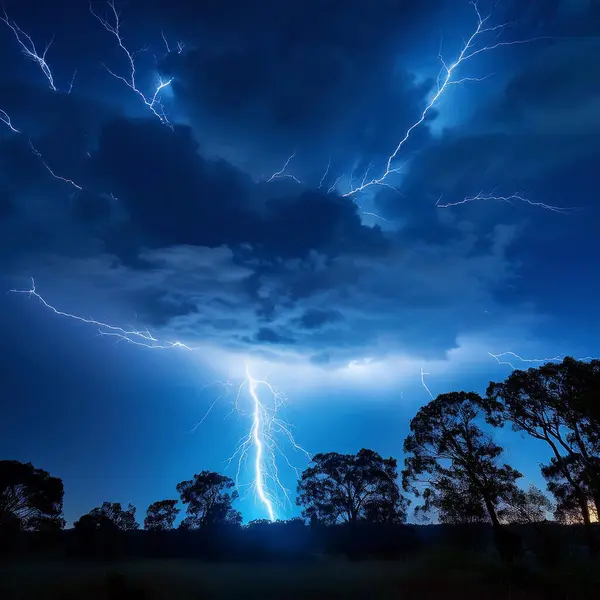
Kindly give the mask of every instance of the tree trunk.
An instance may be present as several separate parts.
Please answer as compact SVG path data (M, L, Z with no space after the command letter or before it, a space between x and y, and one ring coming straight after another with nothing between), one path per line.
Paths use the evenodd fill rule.
M495 545L501 560L511 563L516 558L520 555L522 550L520 537L503 526L501 524L498 518L496 510L492 502L488 498L484 498L484 502L491 521Z
M594 558L598 556L598 546L595 537L591 521L587 498L580 488L577 488L576 491L581 512L583 517L586 540L590 556Z
M551 439L547 436L546 440L552 448L563 475L572 487L575 492L584 522L586 541L590 555L593 557L598 557L598 548L592 527L587 497L582 488L573 478L558 449Z

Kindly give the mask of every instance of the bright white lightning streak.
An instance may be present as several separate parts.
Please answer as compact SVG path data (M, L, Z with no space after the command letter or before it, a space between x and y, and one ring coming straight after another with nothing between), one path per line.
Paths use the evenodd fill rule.
M331 157L330 155L326 169L320 181L319 185L317 189L320 190L327 177L328 174L331 166Z
M255 449L254 472L254 487L271 520L276 520L274 506L277 502L277 493L269 487L269 481L289 500L288 492L280 479L276 459L277 454L281 455L289 467L298 473L278 444L277 435L281 435L293 448L310 458L310 454L296 443L290 427L287 423L278 417L278 411L283 403L283 398L268 381L253 378L246 365L246 378L239 386L234 408L239 410L238 403L243 388L246 384L253 403L252 424L249 434L242 439L235 452L228 460L229 464L237 456L239 461L235 480L239 488L239 477L241 468L251 448ZM147 330L139 330L131 328L124 328L59 310L48 302L37 292L33 277L31 288L26 290L12 289L8 292L23 294L35 298L56 315L69 318L86 324L98 326L100 335L114 337L118 340L152 349L165 349L180 348L190 351L199 349L177 341L160 341ZM265 387L273 399L273 406L268 406L260 401L258 391L259 386ZM195 431L208 416L220 397L213 402L202 419L191 431ZM231 385L227 381L224 385L226 390Z
M10 117L4 110L0 109L0 121L1 121L6 124L9 128L9 129L15 133L20 133L20 131L13 126L12 122Z
M161 35L166 47L167 53L169 55L172 51L170 46L163 31L161 29ZM185 46L184 42L178 40L177 45L177 54L181 54L184 50Z
M279 476L276 458L277 454L281 455L289 467L299 475L299 470L293 466L275 438L279 434L290 443L294 450L303 453L309 460L312 456L304 449L296 443L289 425L278 417L278 410L283 404L283 398L268 380L254 378L246 365L246 376L238 388L234 409L239 409L239 401L243 388L247 387L249 395L252 401L252 426L249 433L241 439L234 453L227 461L228 465L237 457L236 485L240 487L239 480L242 467L248 458L249 450L253 447L255 451L253 469L254 473L253 486L260 500L265 507L271 521L275 520L275 506L281 504L278 500L277 489L281 492L287 501L290 501L288 490L284 486ZM259 386L264 387L272 399L272 407L265 404L260 398L258 390Z
M460 201L445 203L447 204L440 204L442 197L435 203L438 208L448 208L473 202L480 201L492 201L505 202L511 204L516 201L528 204L535 207L539 207L550 211L562 214L570 214L570 212L578 210L576 207L562 207L551 205L541 202L534 202L526 198L520 193L516 193L509 196L497 196L492 193L487 195L480 191L476 196L468 197Z
M480 81L486 77L477 78L468 76L457 80L452 78L461 65L477 55L491 51L500 47L529 43L539 38L523 40L501 41L478 47L478 43L483 35L494 32L500 33L508 24L485 27L491 16L482 17L477 4L472 2L478 21L477 27L465 43L456 61L448 66L441 56L442 69L438 77L437 90L430 101L422 112L420 118L409 127L393 152L388 158L385 170L381 176L362 183L359 187L352 189L344 194L345 197L352 196L373 186L390 185L385 181L392 173L397 173L398 169L392 166L401 150L415 129L419 127L426 119L431 110L449 87L471 81Z
M114 24L112 24L106 19L95 13L91 1L89 7L91 13L101 24L104 28L116 38L118 45L126 56L129 64L129 75L126 77L119 75L114 72L103 63L104 68L114 77L121 81L141 98L144 103L157 118L164 124L172 127L164 112L164 108L160 99L161 92L172 83L173 78L164 81L159 77L157 85L152 95L148 96L139 89L136 79L136 66L134 56L135 53L130 52L123 42L120 29L121 25L120 17L119 13L116 9L114 0L109 0L107 3L113 16Z
M83 188L72 180L61 176L56 174L49 166L45 161L41 153L38 151L30 140L30 145L31 149L35 156L37 156L42 164L52 177L60 181L62 181L81 191Z
M253 420L251 434L254 441L255 451L255 481L257 493L265 506L269 515L271 521L275 521L275 516L272 503L265 491L265 483L263 469L263 445L260 432L261 424L261 404L257 394L256 387L257 383L252 377L246 367L246 375L249 382L249 392L254 403Z
M428 387L425 382L424 376L426 375L430 375L430 373L426 372L424 372L422 366L421 368L421 374L420 372L421 379L421 383L424 388L425 389L432 400L434 399L434 397L432 393Z
M15 22L10 20L5 9L4 16L0 16L0 18L14 33L24 55L31 60L37 63L47 80L52 91L57 91L54 81L53 75L50 67L46 60L46 56L49 49L52 44L53 39L47 44L42 54L39 53L31 37L18 26Z
M281 170L276 172L271 175L267 182L271 182L275 179L282 178L287 178L291 179L300 184L303 183L294 176L295 175L284 173L290 163L296 156L296 149L294 152L289 156Z
M530 359L524 358L511 351L508 351L497 354L487 353L492 357L501 365L509 365L514 371L519 369L511 361L513 358L523 363L534 364L542 364L553 362L560 362L564 359L564 355L558 355L548 358L536 358ZM583 357L576 359L579 361L586 361L594 359L590 356ZM501 360L508 356L510 360Z

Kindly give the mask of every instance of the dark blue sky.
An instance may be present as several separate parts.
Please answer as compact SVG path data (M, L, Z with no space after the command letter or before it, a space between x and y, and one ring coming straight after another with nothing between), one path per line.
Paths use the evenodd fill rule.
M123 45L136 52L136 87L150 99L159 76L166 82L158 118L135 92L109 73L128 78L129 64L115 37L91 14L87 1L7 2L7 18L28 33L39 51L55 36L46 56L56 92L38 64L24 56L10 24L0 22L0 281L4 289L28 289L33 276L39 293L59 310L123 327L149 328L156 340L182 342L198 350L144 348L98 335L99 327L57 316L34 297L10 294L0 297L1 457L29 460L65 479L65 514L69 522L106 500L136 504L140 519L150 501L175 496L175 484L206 467L236 477L236 463L226 463L251 425L252 400L244 392L234 412L235 388L248 362L255 377L267 377L288 398L282 413L306 450L354 452L365 446L399 458L411 415L429 398L421 382L421 368L433 394L460 389L479 390L511 372L487 354L512 350L525 358L598 355L600 224L596 175L600 157L600 6L591 0L480 3L484 17L496 5L485 27L511 21L510 27L486 34L475 48L515 40L533 41L484 51L461 65L454 78L482 79L448 87L401 150L386 184L344 197L350 189L384 174L387 158L434 96L440 51L450 66L477 25L477 15L468 1L327 1L180 3L134 0L119 4ZM501 431L510 462L537 484L545 448ZM244 518L265 517L265 507L250 488L254 447L241 474ZM293 491L296 474L279 458L281 481ZM296 467L305 468L307 459L277 439ZM96 15L112 17L105 2L92 3ZM268 181L295 152L283 176ZM527 200L502 201L484 198L516 195ZM277 511L282 517L298 513L289 505ZM484 199L459 204L481 192ZM220 395L206 419L191 432Z

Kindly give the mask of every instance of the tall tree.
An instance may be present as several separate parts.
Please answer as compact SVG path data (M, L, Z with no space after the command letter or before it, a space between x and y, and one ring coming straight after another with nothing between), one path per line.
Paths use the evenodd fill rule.
M502 383L490 383L487 391L488 401L486 405L488 422L499 427L510 421L513 430L525 432L534 438L545 442L552 451L551 463L542 469L549 483L549 490L555 494L558 510L568 497L570 506L577 505L586 530L588 546L592 554L597 554L598 548L591 525L590 504L594 504L597 512L600 507L600 425L597 398L600 387L600 361L582 362L567 357L561 364L549 363L538 368L525 371L515 371Z
M113 529L123 531L132 531L138 529L139 526L135 519L136 507L129 503L127 510L123 509L121 503L116 503L104 502L101 507L97 507L93 509L87 514L82 516L74 525L77 528L84 529Z
M194 475L193 479L180 482L176 487L183 503L187 505L186 512L186 517L181 524L182 528L195 529L200 529L210 525L221 524L240 524L242 520L241 513L232 507L232 503L238 498L238 491L229 492L235 485L232 479L217 473L206 470Z
M176 518L181 509L176 507L178 500L169 499L165 500L157 501L149 505L146 516L144 520L144 528L147 530L160 531L164 531L172 529Z
M504 554L503 540L505 536L501 527L501 506L517 489L516 482L522 475L507 464L500 464L502 448L494 442L490 434L484 432L478 424L483 417L481 406L482 398L474 393L457 392L441 395L420 409L410 423L410 433L404 442L405 466L403 473L403 486L425 501L419 509L425 513L437 509L441 518L453 522L459 521L462 514L463 520L489 520L493 528L499 553Z
M62 479L52 476L44 470L35 468L31 463L24 463L14 460L1 460L0 465L0 527L9 522L17 522L22 529L61 528L65 525L62 514L64 490Z
M402 497L397 482L397 461L392 458L385 459L372 450L362 449L356 455L334 453L318 454L313 457L311 464L302 474L298 486L297 504L303 507L303 517L329 524L341 522L355 523L361 520L367 520L373 522L403 522L406 517L406 500Z

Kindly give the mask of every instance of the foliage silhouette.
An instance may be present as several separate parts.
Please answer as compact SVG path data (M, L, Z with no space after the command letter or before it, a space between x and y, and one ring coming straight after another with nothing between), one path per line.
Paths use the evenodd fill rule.
M597 395L600 388L600 361L596 360L587 363L566 357L561 364L549 363L538 368L525 371L515 371L502 383L490 383L487 392L488 400L485 404L488 423L498 427L510 422L514 431L522 431L539 440L546 441L552 452L551 463L543 468L543 473L549 483L549 490L555 495L558 513L567 513L578 507L585 527L587 544L591 555L598 555L598 544L594 533L590 511L590 504L594 505L597 513L600 506L600 425Z
M334 453L316 454L312 459L311 464L302 474L297 488L298 492L297 505L303 507L302 513L305 518L312 519L330 525L342 522L353 523L364 521L380 523L401 523L405 521L407 503L401 494L397 482L397 461L392 458L384 459L376 452L363 448L355 455Z
M144 529L155 531L164 531L172 529L176 518L181 509L177 508L177 500L169 499L157 501L149 505L146 516L144 520Z
M9 524L23 530L60 529L64 527L62 516L64 490L62 480L51 475L42 469L35 468L31 463L24 463L14 460L0 460L0 529Z
M201 529L209 526L221 524L241 524L242 520L241 513L232 507L232 503L238 498L238 491L227 492L236 486L232 479L221 474L204 470L194 476L192 480L183 481L177 484L177 491L180 495L182 503L187 504L186 517L179 526L184 529Z
M515 500L518 496L516 481L523 476L507 464L500 464L500 458L503 450L477 423L482 418L481 397L474 393L458 392L438 396L420 409L410 423L410 433L404 442L405 466L403 473L403 487L423 499L423 504L417 509L422 515L437 510L440 522L473 522L489 520L493 529L498 551L503 558L511 559L517 550L516 542L502 526L501 513L503 505Z

